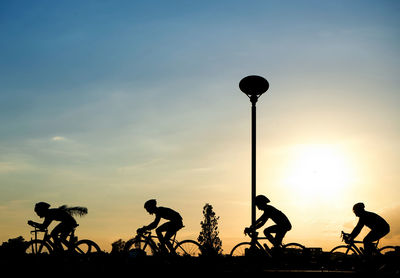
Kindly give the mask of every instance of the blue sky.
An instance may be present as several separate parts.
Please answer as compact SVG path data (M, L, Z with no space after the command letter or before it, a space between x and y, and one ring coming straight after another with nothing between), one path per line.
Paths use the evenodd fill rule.
M30 216L35 201L47 201L61 205L65 202L86 205L94 212L88 216L87 233L106 242L126 235L143 221L148 221L141 203L155 196L187 212L189 234L197 232L202 205L208 201L220 212L227 237L236 238L241 232L232 219L232 209L244 223L249 219L248 199L242 197L249 193L249 101L238 89L239 79L251 74L262 75L270 81L270 91L258 103L259 191L271 193L289 211L295 211L296 204L284 198L288 193L281 190L291 161L289 153L299 145L341 145L360 170L352 181L355 193L367 188L360 196L383 211L397 211L400 204L394 197L375 199L377 183L381 181L388 196L398 196L400 140L399 120L399 3L394 1L80 1L4 1L0 5L0 179L1 191L0 198L3 221L1 240L26 230L23 219ZM93 235L90 227L102 228L107 218L114 225L134 216L139 219L121 225L120 229ZM348 219L354 219L350 209L354 200L349 198L339 213L349 210ZM325 217L314 215L308 223Z

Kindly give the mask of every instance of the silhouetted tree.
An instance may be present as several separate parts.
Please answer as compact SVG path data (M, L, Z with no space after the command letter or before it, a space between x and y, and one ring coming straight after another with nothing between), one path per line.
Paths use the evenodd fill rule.
M203 256L204 255L218 255L222 253L222 242L219 237L218 224L219 216L216 215L211 204L206 203L203 209L203 214L204 218L201 222L201 230L199 235L198 240L201 246Z
M111 254L119 254L123 252L124 250L124 249L126 242L121 239L118 240L112 243L112 247Z

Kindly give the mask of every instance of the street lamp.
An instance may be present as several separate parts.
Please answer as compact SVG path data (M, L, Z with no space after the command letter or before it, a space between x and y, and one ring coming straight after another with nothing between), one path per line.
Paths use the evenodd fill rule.
M255 198L256 196L256 104L260 96L267 91L269 87L269 82L264 78L256 75L252 75L244 78L240 81L239 86L240 90L248 96L252 105L251 112L252 123L251 144L252 161L251 174L251 201L252 199L251 208L251 225L254 225L256 220Z

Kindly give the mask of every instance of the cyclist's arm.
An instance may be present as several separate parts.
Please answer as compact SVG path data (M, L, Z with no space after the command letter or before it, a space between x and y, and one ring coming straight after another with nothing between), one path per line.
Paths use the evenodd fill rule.
M364 224L361 220L361 218L358 223L351 233L350 234L350 238L353 239L358 236L358 235L361 231L364 225Z
M161 219L161 217L157 216L156 216L155 220L151 223L149 225L142 227L146 230L151 230L157 227Z
M259 217L255 222L254 225L250 226L251 229L256 230L260 228L266 223L269 218L269 216L264 213L264 214Z
M37 222L37 227L40 229L45 230L43 229L47 229L47 227L51 224L52 220L53 219L48 218L47 216L42 224L38 223Z
M28 226L29 225L33 227L37 227L41 225L40 223L35 222L31 220L29 220L28 222Z

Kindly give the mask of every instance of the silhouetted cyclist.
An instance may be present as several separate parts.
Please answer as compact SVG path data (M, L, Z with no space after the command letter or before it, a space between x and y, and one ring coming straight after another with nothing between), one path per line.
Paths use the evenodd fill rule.
M179 213L169 208L163 207L157 207L157 203L155 199L152 199L145 202L144 207L149 214L155 214L155 220L148 225L138 229L138 233L147 230L151 230L157 227L161 219L165 219L169 221L161 225L156 229L156 233L160 242L160 247L162 251L168 252L165 246L167 246L171 253L176 253L169 239L179 230L183 227L182 217ZM165 235L163 236L162 232L165 232Z
M292 227L290 222L284 213L272 206L267 204L271 201L265 196L263 195L258 195L255 199L255 204L258 209L263 211L263 214L255 222L251 227L245 228L244 233L247 234L260 228L270 219L275 222L275 225L268 227L263 231L266 237L274 246L278 248L282 246L282 241L287 232L291 230ZM275 237L272 236L271 233L275 233Z
M67 242L66 239L67 237L78 225L76 221L73 217L73 215L77 215L82 216L87 214L87 208L81 207L72 207L62 206L58 208L50 208L50 204L44 202L40 202L35 204L34 210L39 217L44 219L42 224L29 220L28 224L42 230L46 229L53 221L61 221L50 233L56 245L61 248L61 242Z
M371 212L365 210L365 205L362 203L358 203L353 206L353 212L359 219L358 223L353 230L350 235L348 240L354 240L358 235L361 231L364 226L366 226L372 230L367 234L363 240L364 246L364 253L368 255L372 253L375 250L373 242L380 239L389 233L390 227L388 223L380 216L375 213Z

